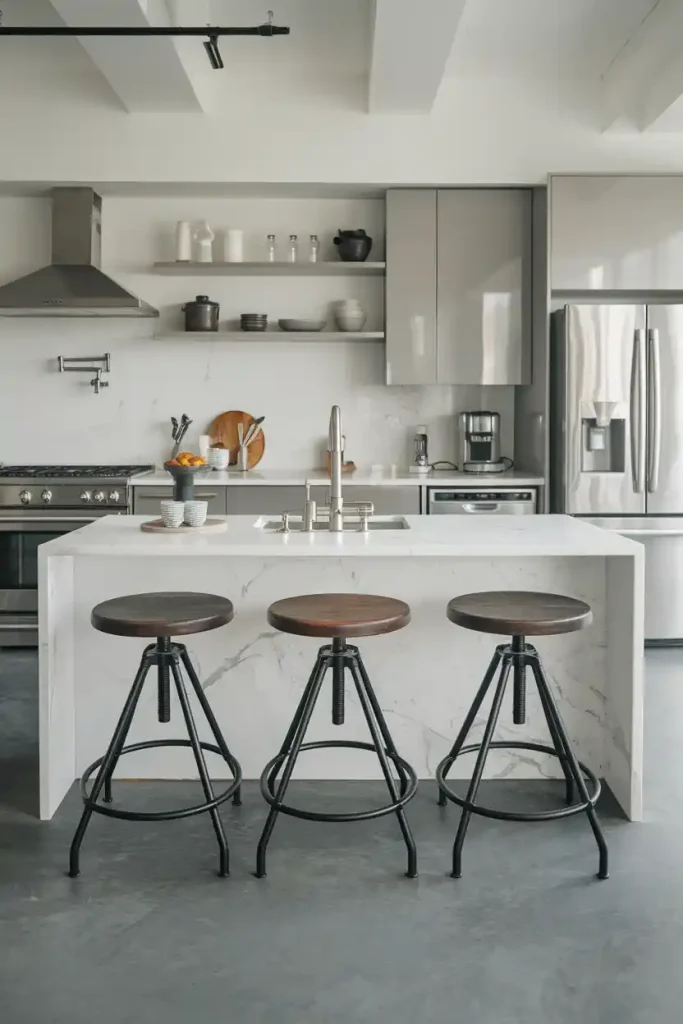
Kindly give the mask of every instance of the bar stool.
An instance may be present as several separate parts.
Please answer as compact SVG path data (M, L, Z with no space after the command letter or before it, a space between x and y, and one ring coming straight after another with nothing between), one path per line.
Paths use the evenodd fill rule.
M410 607L402 601L380 596L349 594L314 594L281 600L271 605L268 611L268 622L276 629L294 635L332 638L332 644L320 647L314 667L279 753L267 763L261 776L261 793L271 808L258 845L256 875L260 878L266 876L266 849L279 813L313 821L346 822L375 819L395 811L408 852L407 877L416 877L417 868L415 843L403 809L416 793L417 777L413 768L398 754L357 647L346 644L349 637L364 637L389 633L405 627L410 621ZM326 813L303 810L283 803L300 751L340 747L373 751L377 754L391 799L390 803L371 810L342 813ZM350 671L373 743L339 740L303 743L327 670L332 669L332 723L340 727L345 721L345 672ZM398 789L391 772L391 763L395 767L399 780ZM278 774L284 763L282 777L276 788Z
M131 595L106 601L94 607L91 616L92 625L100 631L118 636L155 637L157 642L148 646L143 653L139 668L106 753L85 769L80 786L84 809L71 845L69 876L79 876L79 859L81 843L93 813L134 821L176 820L205 812L210 814L219 847L219 875L229 875L229 852L218 806L232 796L236 804L240 803L241 768L227 745L184 645L173 642L170 637L193 634L218 628L233 620L234 610L231 601L220 596L198 593L161 592ZM126 753L158 747L192 747L206 802L174 810L155 812L136 812L106 806L112 802L112 777L120 757ZM124 746L148 672L155 664L157 668L158 702L158 721L164 723L170 722L170 679L172 674L188 734L189 739L154 740ZM234 781L216 797L202 751L207 751L220 755L230 768ZM215 739L216 744L200 741L180 667L181 661ZM97 775L89 793L88 780L97 769ZM96 802L104 788L104 803Z
M595 809L601 790L601 783L593 772L577 760L551 690L538 651L524 640L527 635L553 635L580 630L592 622L592 611L587 603L564 596L543 593L502 591L469 594L451 600L447 607L447 617L455 624L476 631L511 636L511 643L499 645L452 748L436 769L436 780L439 787L439 804L444 807L448 799L463 808L453 848L452 878L461 878L462 849L472 813L495 819L515 821L545 821L586 812L599 849L598 879L608 878L608 850ZM565 779L566 807L538 812L513 812L494 809L475 803L490 748L530 750L554 755L559 759ZM549 746L530 742L492 741L510 674L513 673L513 723L524 724L526 717L526 667L531 668L553 745ZM464 799L453 792L446 783L446 776L458 756L477 751L475 768ZM463 746L499 665L500 671L491 709L481 743ZM575 802L575 790L580 799Z

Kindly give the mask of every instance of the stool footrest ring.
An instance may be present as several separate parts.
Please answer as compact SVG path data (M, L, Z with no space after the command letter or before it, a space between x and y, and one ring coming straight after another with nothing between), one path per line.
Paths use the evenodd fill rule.
M408 777L406 790L396 801L381 807L359 812L331 813L308 811L277 802L274 790L278 777L273 777L271 786L270 775L274 768L278 769L289 756L288 752L278 755L270 760L263 770L260 781L261 793L269 805L284 814L307 820L329 822L349 822L371 820L393 813L403 807L414 797L417 790L418 782L416 773L412 766L397 754L385 749L386 756L396 765L400 766ZM318 749L345 748L365 750L376 753L376 748L372 744L357 741L329 740L301 744L301 751Z
M450 756L443 759L436 768L435 776L439 789L447 799L470 812L493 819L513 821L537 821L554 820L585 812L589 806L595 806L601 792L601 783L595 774L582 763L578 762L579 768L592 787L592 792L589 800L550 810L534 812L510 812L482 806L471 802L453 792L445 780L444 775L459 756L480 751L481 744L472 744L463 747L455 758ZM490 743L490 749L519 749L545 753L557 758L557 751L551 746L529 742L498 741Z
M242 781L242 768L233 756L227 757L216 744L200 741L199 745L203 750L219 755L230 768L234 778L230 785L212 800L200 804L174 810L155 812L135 812L104 805L91 800L87 787L91 776L103 763L104 757L99 758L86 769L82 776L80 784L81 795L84 805L94 812L109 817L127 820L152 821L175 820L185 818L211 810L229 799L238 789ZM190 739L171 739L150 741L128 745L121 750L121 756L132 752L154 748L173 747L192 747Z

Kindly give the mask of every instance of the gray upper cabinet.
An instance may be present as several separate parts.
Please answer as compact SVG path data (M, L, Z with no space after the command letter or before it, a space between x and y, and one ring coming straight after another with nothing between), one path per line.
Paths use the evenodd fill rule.
M531 195L528 190L498 189L439 190L437 197L437 383L467 385L499 385L524 384L530 382L531 212Z
M509 385L530 383L531 281L531 192L523 189L397 189L387 193L387 258L386 325L387 384Z
M552 177L550 186L551 248L551 287L553 291L630 291L683 290L683 176L560 176Z
M427 189L400 189L387 192L386 207L386 288L385 294L386 384L393 385L430 384L436 381L437 360L436 351L436 191Z

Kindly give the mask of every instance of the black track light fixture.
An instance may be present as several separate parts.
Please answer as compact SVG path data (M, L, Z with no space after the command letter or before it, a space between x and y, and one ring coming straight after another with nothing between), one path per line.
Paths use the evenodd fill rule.
M224 69L224 63L218 47L218 35L211 33L207 41L203 43L204 48L206 52L212 68L216 70Z
M80 26L7 26L0 24L0 40L4 36L107 37L193 37L209 36L203 45L213 69L218 70L225 68L218 46L220 36L256 36L267 37L290 34L290 28L273 25L273 12L268 10L268 22L257 26L173 26L153 27L112 26L106 27Z

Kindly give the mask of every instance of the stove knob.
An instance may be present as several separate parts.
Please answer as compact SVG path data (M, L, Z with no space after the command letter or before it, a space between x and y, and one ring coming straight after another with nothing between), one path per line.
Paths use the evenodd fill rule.
M80 495L80 500L84 503L89 503L92 499L91 493L88 491L83 491Z
M22 504L26 505L30 504L31 500L32 500L32 496L31 492L26 490L22 490L19 495L19 498Z
M118 490L113 490L109 493L108 497L111 502L118 503L120 500L120 494Z
M41 493L41 498L44 503L50 503L52 500L52 492L47 489Z
M94 491L93 500L99 503L104 502L106 497L104 491L99 490L95 492Z

